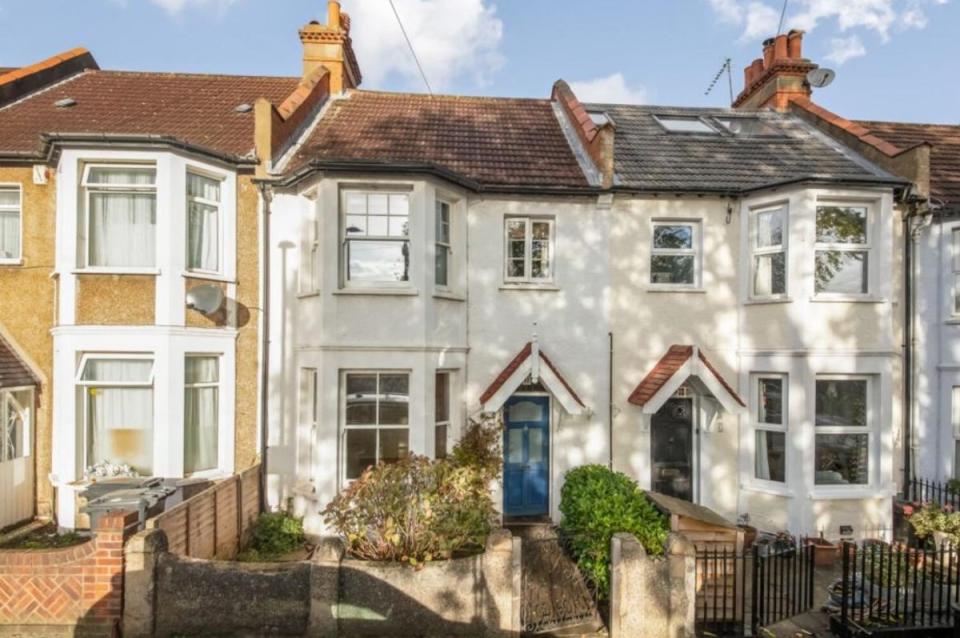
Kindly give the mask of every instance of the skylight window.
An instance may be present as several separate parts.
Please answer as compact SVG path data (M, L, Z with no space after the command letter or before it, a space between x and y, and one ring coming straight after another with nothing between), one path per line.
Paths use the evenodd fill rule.
M717 131L698 117L668 116L654 116L658 123L668 131L674 133L688 133L717 134Z
M610 121L608 117L604 112L600 111L588 111L589 116L595 125L602 126L606 124Z
M783 132L778 128L756 117L729 117L727 118L716 118L718 122L734 135L755 136L782 136Z

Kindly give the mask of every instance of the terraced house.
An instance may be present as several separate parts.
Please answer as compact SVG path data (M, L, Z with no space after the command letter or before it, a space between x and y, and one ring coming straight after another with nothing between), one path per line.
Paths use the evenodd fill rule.
M105 72L82 50L0 76L0 278L1 371L17 370L7 394L28 454L37 510L73 527L85 470L122 462L145 476L221 476L251 465L266 452L270 505L293 504L313 531L322 531L321 509L368 465L413 455L445 456L472 419L498 419L503 425L504 472L497 496L507 519L556 519L564 473L583 463L606 463L635 477L643 487L706 505L732 520L745 517L762 530L858 537L889 529L900 467L903 213L910 183L790 109L790 102L810 98L800 32L778 37L751 70L735 109L584 104L561 79L542 100L367 92L350 41L350 19L331 1L326 21L302 27L303 73L296 79Z

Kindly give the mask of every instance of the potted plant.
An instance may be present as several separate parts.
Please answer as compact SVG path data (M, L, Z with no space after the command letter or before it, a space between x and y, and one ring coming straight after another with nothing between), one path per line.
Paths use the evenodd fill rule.
M836 561L838 553L838 545L825 539L822 530L818 537L807 537L804 539L805 545L812 548L814 555L814 564L819 567L830 567L834 565Z

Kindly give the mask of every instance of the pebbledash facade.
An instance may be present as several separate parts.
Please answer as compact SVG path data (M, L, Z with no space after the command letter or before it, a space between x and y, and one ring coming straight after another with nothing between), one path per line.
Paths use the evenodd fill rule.
M557 518L564 472L583 463L610 464L650 488L702 503L733 519L745 515L762 530L860 537L890 528L901 441L901 210L906 184L791 110L790 101L809 97L799 33L779 37L751 71L737 110L582 104L563 81L555 83L550 99L471 98L363 91L349 36L350 20L330 1L326 25L311 22L300 31L305 63L299 79L104 72L81 50L0 76L0 337L0 372L15 371L8 386L0 379L0 406L31 424L15 430L33 464L37 510L73 527L85 469L106 461L128 463L145 475L218 477L251 466L266 449L270 505L293 504L313 531L322 530L321 509L367 466L413 453L436 457L449 451L470 420L493 417L504 426L504 476L497 497L507 518ZM223 292L224 304L208 316L195 309L213 286Z
M437 457L447 453L469 421L493 416L504 426L504 474L497 497L506 518L557 518L564 472L583 463L608 464L636 478L641 486L702 503L733 519L745 515L761 529L862 537L890 530L901 410L899 199L905 184L795 116L769 109L708 109L582 104L562 80L545 100L395 94L358 90L347 81L271 168L269 315L270 500L277 505L292 501L314 531L324 528L320 512L333 495L371 465L414 453ZM791 34L763 80L748 86L744 95L790 91L790 79L814 66L800 56L800 34Z

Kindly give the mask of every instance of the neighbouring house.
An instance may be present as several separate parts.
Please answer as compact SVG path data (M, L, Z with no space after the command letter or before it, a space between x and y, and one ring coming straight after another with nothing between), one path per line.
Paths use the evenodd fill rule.
M562 80L547 99L486 98L369 92L344 83L270 171L270 433L268 462L272 503L293 502L312 529L323 529L319 513L334 494L370 465L414 454L443 457L471 419L494 414L504 425L504 476L497 496L506 518L556 518L565 471L583 463L608 463L638 479L642 486L709 506L731 519L745 513L762 529L862 536L889 529L895 484L894 439L900 416L898 207L904 182L789 113L766 109L714 109L582 104Z

